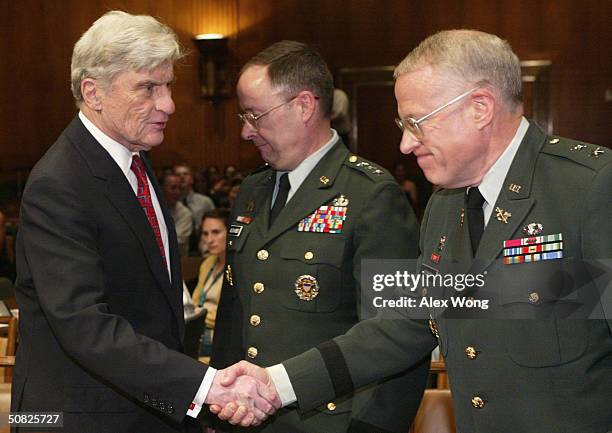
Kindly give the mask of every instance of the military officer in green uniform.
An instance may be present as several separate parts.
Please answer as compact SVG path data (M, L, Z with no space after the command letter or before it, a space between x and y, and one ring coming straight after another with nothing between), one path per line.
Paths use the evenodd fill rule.
M224 367L244 358L260 366L270 366L344 333L360 320L361 276L361 259L416 259L418 255L418 223L412 209L396 183L387 171L349 151L329 125L334 81L325 62L311 46L293 41L283 41L270 46L248 62L241 72L237 87L243 123L242 138L253 141L267 165L245 178L232 213L228 235L227 273L218 312L212 359L212 366ZM424 352L414 368L397 370L398 375L378 385L355 391L352 395L329 399L302 414L292 407L283 409L261 427L261 431L282 433L407 432L420 401L428 368L428 354Z
M424 40L397 66L395 91L399 116L396 122L403 131L401 151L414 154L429 181L441 187L429 201L421 227L419 270L434 274L462 272L486 276L486 290L494 295L496 311L518 315L513 319L452 318L451 309L426 323L407 317L401 320L364 320L349 332L265 371L243 363L233 368L235 374L250 374L275 384L279 390L289 385L292 396L280 391L284 405L295 401L304 412L331 398L412 365L439 343L448 370L458 429L462 433L604 433L612 430L612 345L610 299L610 260L612 256L612 165L611 149L549 135L522 116L520 63L508 43L493 35L471 30L443 31ZM233 408L225 407L219 416L233 416ZM558 315L569 306L572 314ZM476 298L481 295L478 289L471 293Z

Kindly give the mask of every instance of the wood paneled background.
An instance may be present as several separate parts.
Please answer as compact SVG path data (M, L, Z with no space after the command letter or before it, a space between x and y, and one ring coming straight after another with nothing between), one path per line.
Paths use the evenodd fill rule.
M177 70L177 82L173 90L177 109L168 126L165 143L153 152L153 161L157 168L184 159L196 167L234 163L246 171L261 163L253 145L240 140L235 97L213 106L198 97L197 52L191 40L196 33L216 32L228 35L237 68L261 49L280 39L296 39L316 44L335 74L340 68L394 65L426 35L441 29L467 27L495 33L508 40L521 59L548 59L552 61L552 117L556 133L608 146L612 144L612 102L605 102L605 91L612 88L612 57L610 53L612 29L612 2L607 0L385 0L21 0L0 0L0 175L2 179L12 179L32 167L76 113L69 88L69 69L72 46L93 21L106 11L116 9L156 16L176 30L182 43L191 53ZM391 118L377 118L377 107L371 107L371 122L379 123L381 135L395 127Z

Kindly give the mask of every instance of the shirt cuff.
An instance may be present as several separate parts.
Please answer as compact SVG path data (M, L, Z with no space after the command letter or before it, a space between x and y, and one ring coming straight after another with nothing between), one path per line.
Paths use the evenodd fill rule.
M282 408L297 401L297 397L294 390L287 372L282 363L266 368L276 388L282 403Z
M208 393L212 385L217 370L211 367L208 367L204 377L200 386L194 398L187 411L187 415L193 418L197 418L205 402Z

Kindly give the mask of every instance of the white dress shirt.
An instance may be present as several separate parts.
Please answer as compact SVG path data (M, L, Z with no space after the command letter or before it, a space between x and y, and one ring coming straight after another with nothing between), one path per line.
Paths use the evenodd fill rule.
M288 173L290 188L285 204L290 200L310 173L319 162L331 149L338 139L338 133L333 129L331 129L331 139L319 149L305 159L293 170L289 172L276 172L275 188L273 192L273 196L271 202L271 208L272 208L278 193L280 178L284 173Z

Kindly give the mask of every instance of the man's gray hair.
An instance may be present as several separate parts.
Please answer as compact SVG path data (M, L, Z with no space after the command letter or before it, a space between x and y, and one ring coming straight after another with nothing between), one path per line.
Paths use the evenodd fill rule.
M151 16L141 15L133 15L120 11L110 11L97 20L81 37L74 47L71 65L71 89L78 107L83 101L83 96L81 92L81 84L84 78L93 78L101 81L103 85L109 85L118 74L123 72L154 69L166 63L173 63L183 56L177 37L174 31Z
M405 59L395 68L394 75L396 79L402 75L428 65L465 80L471 83L483 83L491 86L498 91L509 108L514 108L522 102L522 85L520 63L508 42L494 35L474 30L445 30L437 33L425 39L407 55Z

